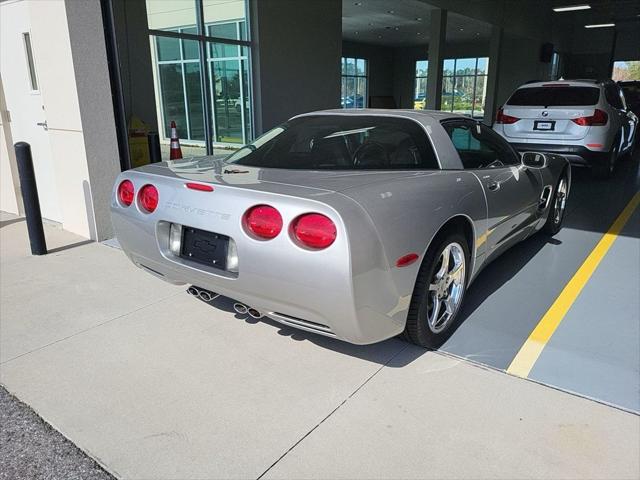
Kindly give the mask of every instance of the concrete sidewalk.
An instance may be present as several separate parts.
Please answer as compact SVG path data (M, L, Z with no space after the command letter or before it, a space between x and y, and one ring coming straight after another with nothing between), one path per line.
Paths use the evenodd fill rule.
M356 346L293 330L273 323L237 317L226 299L220 299L215 308L186 295L183 288L170 286L133 267L121 251L80 239L54 228L46 228L50 248L79 244L41 257L30 257L24 223L2 214L0 233L0 383L117 477L139 479L304 478L639 478L640 420L637 416L440 354L417 349L396 339L370 346Z

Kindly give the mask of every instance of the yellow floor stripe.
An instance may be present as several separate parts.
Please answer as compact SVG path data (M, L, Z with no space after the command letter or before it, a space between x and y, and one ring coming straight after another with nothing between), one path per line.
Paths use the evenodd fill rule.
M551 337L582 290L630 217L640 202L640 192L637 192L618 217L562 291L558 297L534 329L509 366L507 372L520 377L527 378L531 370Z

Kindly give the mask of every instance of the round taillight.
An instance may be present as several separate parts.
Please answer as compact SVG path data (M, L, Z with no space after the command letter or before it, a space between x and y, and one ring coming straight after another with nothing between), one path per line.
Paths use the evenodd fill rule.
M138 199L140 205L143 209L149 213L152 213L156 209L158 204L159 198L158 192L155 186L148 184L143 186L140 190Z
M336 227L332 220L322 214L314 213L299 216L293 223L292 230L295 237L300 243L308 247L316 249L321 249L329 247L336 240L337 231Z
M134 197L134 187L133 183L129 180L123 180L119 185L117 190L118 198L122 205L129 207L133 203Z
M263 239L271 239L276 237L281 232L283 224L282 217L276 208L266 205L259 205L253 207L246 212L245 217L245 223L248 230L256 236Z

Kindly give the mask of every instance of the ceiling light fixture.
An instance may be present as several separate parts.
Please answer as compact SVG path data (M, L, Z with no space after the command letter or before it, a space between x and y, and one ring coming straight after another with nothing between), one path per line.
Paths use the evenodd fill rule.
M399 29L399 27L394 27L394 30L398 31Z
M362 4L362 2L355 2L354 5L357 6L361 6Z
M422 21L422 18L420 17L416 17L415 20L418 21Z
M592 7L588 4L580 4L578 5L573 5L561 7L557 7L553 8L553 11L558 12L565 12L570 11L585 10L589 9Z
M584 28L590 29L595 28L600 28L615 27L615 23L606 23L604 24L589 24L584 26Z
M392 14L396 13L395 12L394 10L388 10L387 13Z

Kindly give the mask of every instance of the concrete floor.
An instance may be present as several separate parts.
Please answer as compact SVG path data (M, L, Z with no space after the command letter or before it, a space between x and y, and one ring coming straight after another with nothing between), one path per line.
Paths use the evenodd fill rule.
M216 309L133 267L118 249L90 243L56 228L46 228L51 253L44 257L30 257L24 222L2 214L0 228L0 383L119 478L640 478L640 417L612 407L496 371L505 368L563 286L569 279L624 205L637 178L637 164L628 164L617 173L616 182L595 184L578 173L566 227L555 242L532 237L486 269L467 297L466 318L444 348L450 352L427 352L394 339L372 346L355 346L267 322L243 319L233 313L229 300L219 299ZM633 398L633 385L626 391L620 384L631 381L638 368L630 351L639 344L628 318L634 315L633 283L615 291L625 308L612 308L607 319L615 323L599 333L593 323L593 286L602 299L614 292L608 288L611 272L621 271L629 282L638 277L630 257L637 248L637 215L630 222L550 342L531 374L531 378L619 405L620 398ZM585 359L602 365L597 375L576 374ZM607 387L607 378L615 372L617 389ZM590 344L575 332L591 332ZM461 360L461 355L492 368Z

